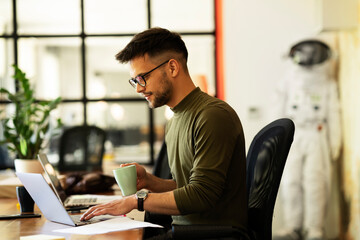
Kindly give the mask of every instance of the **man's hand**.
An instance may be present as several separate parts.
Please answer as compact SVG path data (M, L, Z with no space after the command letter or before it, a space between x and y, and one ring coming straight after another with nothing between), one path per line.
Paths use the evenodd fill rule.
M96 216L103 215L107 214L117 216L126 214L137 207L137 201L135 195L131 195L131 196L120 198L122 199L115 200L108 203L97 205L88 209L81 217L80 220L83 221L88 220Z
M146 189L150 190L152 192L160 193L174 190L176 187L176 183L174 180L170 179L162 179L153 175L153 174L147 172L145 168L137 163L129 163L125 164L121 164L120 167L126 167L124 166L134 165L136 166L137 176L137 190Z

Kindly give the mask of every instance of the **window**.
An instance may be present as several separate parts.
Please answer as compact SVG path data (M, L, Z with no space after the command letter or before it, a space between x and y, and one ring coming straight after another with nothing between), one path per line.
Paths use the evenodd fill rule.
M64 0L60 1L44 0L1 0L0 5L0 87L15 89L15 85L11 77L13 73L11 66L15 62L25 73L35 87L37 99L51 99L61 95L63 101L53 115L61 117L65 127L86 124L99 126L108 132L106 147L105 160L109 159L119 162L136 161L142 163L153 163L164 138L164 128L170 111L165 107L149 109L147 102L137 94L128 83L129 75L128 66L119 64L114 57L130 40L134 34L155 26L167 28L181 33L189 51L189 69L196 84L200 86L206 85L209 93L215 95L215 29L214 2L206 0L188 0L178 1L156 0ZM58 139L53 138L47 148L47 152L52 162L56 164ZM7 109L8 105L3 96L0 96L0 109Z

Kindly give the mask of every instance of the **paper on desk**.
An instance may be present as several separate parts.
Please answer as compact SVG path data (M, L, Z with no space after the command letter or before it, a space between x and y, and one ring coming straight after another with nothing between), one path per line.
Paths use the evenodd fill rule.
M80 234L90 235L95 234L102 234L115 231L121 231L139 228L150 227L162 228L162 226L154 224L147 222L132 220L130 218L124 217L117 217L108 220L92 224L90 224L78 227L69 227L69 228L53 230L55 232L68 233L75 234L73 233Z

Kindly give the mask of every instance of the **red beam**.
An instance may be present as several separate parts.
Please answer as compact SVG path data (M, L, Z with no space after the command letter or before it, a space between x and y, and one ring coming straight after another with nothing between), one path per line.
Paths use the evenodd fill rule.
M223 4L222 0L215 0L215 27L216 33L215 31L216 45L216 76L217 82L216 80L217 97L220 99L225 100L225 92L224 87L225 83L224 78L224 60L223 39Z

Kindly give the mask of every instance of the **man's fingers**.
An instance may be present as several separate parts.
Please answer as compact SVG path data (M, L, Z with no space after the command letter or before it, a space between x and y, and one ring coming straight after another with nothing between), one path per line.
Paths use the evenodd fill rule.
M96 206L94 207L89 208L81 217L80 220L87 220L93 217L94 216L96 216L92 214L96 211L97 211L97 209L101 206Z
M98 213L102 210L96 209L92 211L86 211L88 212L84 213L80 219L81 220L88 220L94 217L94 216L101 215Z
M107 213L106 208L101 208L103 209L96 209L90 213L86 216L85 215L84 220L88 220L96 216L103 215Z
M136 164L134 163L122 163L124 164L120 164L120 167L130 166L131 165L135 165L136 167Z

